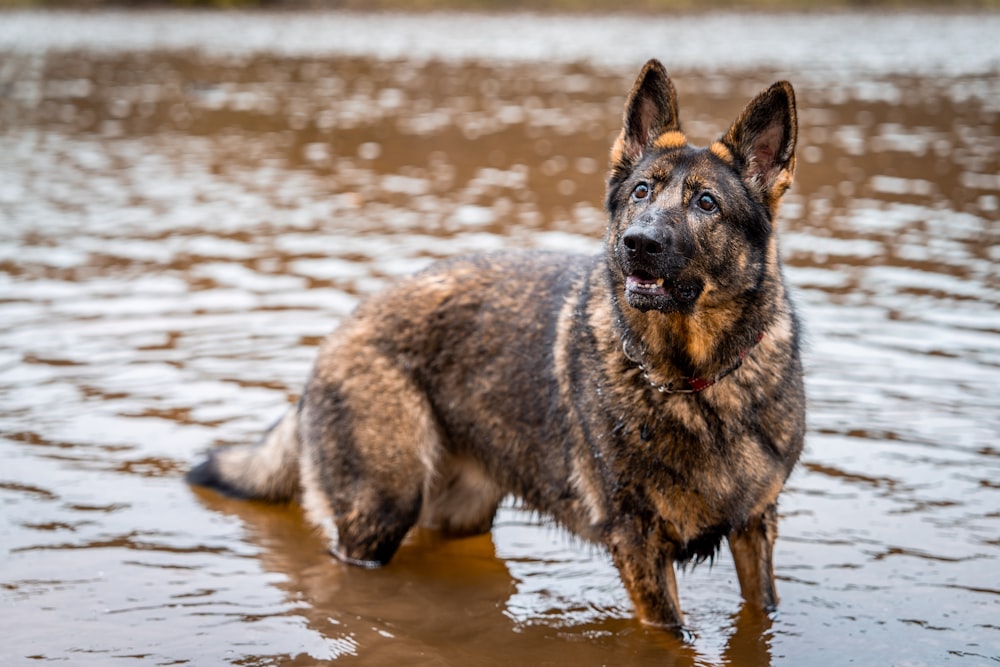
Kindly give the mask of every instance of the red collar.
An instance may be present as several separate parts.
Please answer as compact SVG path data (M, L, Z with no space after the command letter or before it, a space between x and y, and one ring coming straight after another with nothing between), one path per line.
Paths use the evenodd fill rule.
M697 377L682 377L667 383L658 383L651 378L647 368L640 359L630 353L627 341L623 341L623 352L630 361L637 364L642 373L643 378L655 389L662 393L698 393L712 386L738 369L751 351L765 337L762 331L750 346L740 351L738 360L734 364L711 378Z

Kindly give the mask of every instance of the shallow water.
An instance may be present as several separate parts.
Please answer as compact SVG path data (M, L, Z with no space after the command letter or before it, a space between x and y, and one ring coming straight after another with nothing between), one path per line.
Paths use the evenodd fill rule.
M337 659L372 664L978 665L1000 663L1000 124L999 15L706 16L673 18L180 14L29 14L0 14L0 445L2 662L187 664L302 665ZM662 58L675 76L688 135L703 144L721 132L753 93L780 77L797 85L801 123L798 178L782 209L781 246L808 330L809 432L806 451L782 498L777 563L781 609L769 622L743 614L729 556L680 574L681 597L695 640L687 647L639 625L607 556L536 517L507 506L490 536L447 542L416 534L389 567L375 573L347 568L327 557L297 509L231 500L185 486L182 473L208 447L254 439L298 393L321 338L363 297L437 258L509 246L596 251L605 224L601 204L605 158L635 71L650 55Z

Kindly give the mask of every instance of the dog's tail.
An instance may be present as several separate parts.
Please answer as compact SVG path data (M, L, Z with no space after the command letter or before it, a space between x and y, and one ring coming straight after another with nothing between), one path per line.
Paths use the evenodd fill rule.
M299 441L297 424L298 412L297 406L292 406L281 419L270 428L259 443L251 445L233 445L219 448L211 452L206 460L191 469L187 475L188 482L195 485L211 487L229 495L242 498L254 498L275 501L293 500L299 493Z

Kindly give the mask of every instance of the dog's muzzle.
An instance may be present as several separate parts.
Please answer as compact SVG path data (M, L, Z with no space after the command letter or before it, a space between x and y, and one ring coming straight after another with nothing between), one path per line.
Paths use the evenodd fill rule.
M682 311L690 309L703 289L703 282L684 275L688 262L678 245L675 230L668 225L634 224L624 231L620 239L616 251L618 262L625 280L625 297L630 306L643 310Z

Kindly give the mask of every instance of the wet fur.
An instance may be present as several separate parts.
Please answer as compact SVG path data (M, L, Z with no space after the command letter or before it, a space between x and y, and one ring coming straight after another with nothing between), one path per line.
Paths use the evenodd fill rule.
M709 558L728 538L744 597L754 610L776 605L772 556L777 527L776 500L804 444L804 400L797 320L783 282L774 227L778 201L792 179L796 127L794 97L789 83L777 83L754 99L729 131L707 149L691 147L681 131L674 88L661 64L651 60L640 74L626 104L621 134L612 149L607 198L610 221L604 254L594 257L524 252L471 257L439 263L363 303L324 343L301 399L258 445L219 449L190 473L190 480L238 495L301 502L310 519L325 530L333 553L347 562L372 567L388 563L409 530L418 523L455 535L488 531L500 501L509 494L583 538L607 546L642 621L679 630L682 624L673 563ZM719 378L699 393L662 393L656 386L681 378ZM717 211L701 210L703 193L710 193ZM648 196L636 197L638 183L648 184Z

